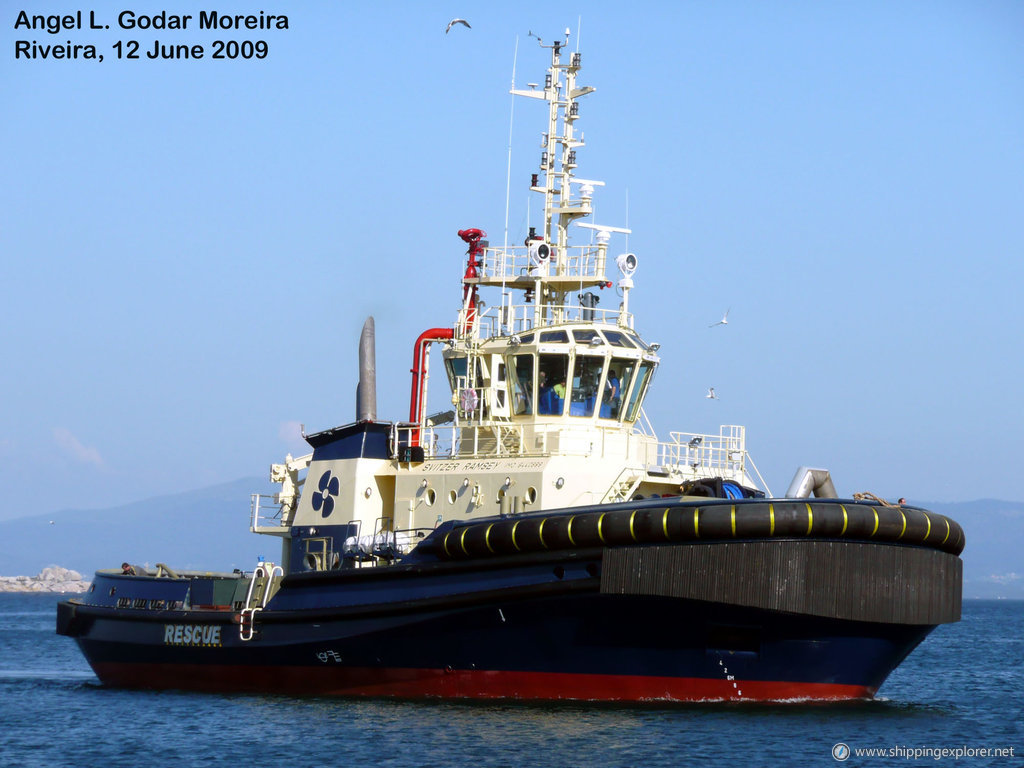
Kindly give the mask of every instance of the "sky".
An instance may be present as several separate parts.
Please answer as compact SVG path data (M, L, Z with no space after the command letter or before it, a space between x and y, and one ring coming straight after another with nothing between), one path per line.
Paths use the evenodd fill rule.
M545 104L509 96L510 84L542 81L550 56L529 33L568 42L584 56L579 82L597 88L581 102L579 176L605 181L595 196L595 222L633 230L611 246L638 254L631 304L639 333L661 344L662 363L644 409L660 436L745 424L749 451L772 491L782 493L800 465L829 468L840 494L868 491L922 501L1024 498L1017 481L1024 459L1023 356L1024 212L1024 4L1017 2L631 2L459 2L139 3L109 7L2 0L0 58L0 263L3 275L0 309L0 519L116 505L266 473L270 463L304 452L298 425L312 432L353 421L358 332L369 314L377 326L378 417L407 418L413 342L422 330L454 323L466 250L456 231L480 226L495 244L506 238L506 180L512 148L507 241L519 244L540 210L527 191L546 121ZM199 30L202 9L245 14L288 14L288 30ZM15 29L20 10L32 15L94 11L110 29ZM17 41L94 46L104 60L16 58ZM131 42L203 45L204 59L117 59ZM121 29L120 10L194 16L187 31ZM267 42L264 59L211 59L217 39ZM444 30L455 15L472 25ZM729 325L708 328L728 310Z

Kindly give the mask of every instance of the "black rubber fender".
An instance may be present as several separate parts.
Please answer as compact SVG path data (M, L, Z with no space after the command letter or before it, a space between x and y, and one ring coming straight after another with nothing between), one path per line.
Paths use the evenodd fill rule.
M661 500L660 505L589 507L460 524L444 533L436 550L442 559L468 559L525 552L554 551L610 546L696 541L750 540L779 538L845 539L930 547L959 556L965 544L963 531L959 524L944 515L913 507L889 507L854 501L786 499L718 501L706 503Z

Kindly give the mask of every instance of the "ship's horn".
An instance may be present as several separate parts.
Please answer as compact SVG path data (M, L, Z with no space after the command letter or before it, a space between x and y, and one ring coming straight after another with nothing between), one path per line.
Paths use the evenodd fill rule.
M356 395L356 421L371 421L376 420L376 388L375 365L375 328L374 319L371 315L365 322L361 333L359 345L359 379Z

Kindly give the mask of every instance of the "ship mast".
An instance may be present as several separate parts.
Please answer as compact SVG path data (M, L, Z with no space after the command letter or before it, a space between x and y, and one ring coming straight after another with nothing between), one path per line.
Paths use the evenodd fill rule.
M569 32L566 28L566 42L558 41L546 46L538 37L541 47L551 49L551 64L546 75L543 91L512 89L513 94L547 101L549 109L548 124L540 160L541 181L538 173L532 176L531 190L544 195L543 240L551 244L550 268L552 276L565 278L569 273L568 250L569 242L568 227L574 220L591 214L593 187L604 183L574 178L574 170L577 164L576 150L584 145L582 132L576 135L575 122L579 116L578 99L594 91L590 86L577 87L576 79L581 66L580 52L570 53L568 63L563 63L561 57L563 45L567 45ZM566 303L567 287L564 281L550 281L537 297L538 311L542 306L550 321L559 322ZM581 185L579 198L574 200L572 196L572 182Z

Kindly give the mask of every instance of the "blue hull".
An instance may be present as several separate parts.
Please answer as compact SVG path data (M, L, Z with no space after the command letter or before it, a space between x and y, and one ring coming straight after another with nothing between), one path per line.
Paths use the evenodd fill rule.
M182 581L98 574L93 594L98 603L117 597L125 607L70 601L61 605L57 631L74 637L102 682L115 686L316 695L607 700L611 701L844 699L872 697L893 669L924 639L935 625L852 620L660 594L623 594L607 551L595 550L473 562L424 564L287 577L265 610L256 614L252 639L244 641L239 612L226 605L190 610L150 608L160 597L131 597L183 586Z

